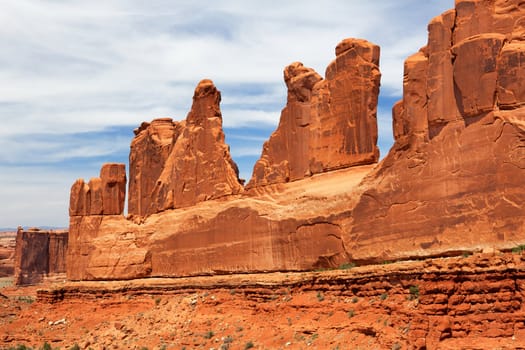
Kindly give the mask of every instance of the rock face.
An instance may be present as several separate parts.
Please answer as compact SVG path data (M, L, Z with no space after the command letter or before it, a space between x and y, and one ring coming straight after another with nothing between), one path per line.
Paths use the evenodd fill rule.
M136 137L132 142L130 156L130 196L128 212L133 215L146 216L166 210L190 206L202 201L218 198L242 192L243 188L238 176L238 168L231 158L228 145L225 144L222 126L222 118L219 104L222 96L211 80L202 80L195 89L192 108L185 121L178 123L168 119L156 119L150 125L144 124L136 132Z
M14 273L14 278L15 284L20 285L33 284L41 282L46 278L58 275L65 275L66 271L66 255L68 243L68 231L42 231L38 229L23 230L19 228L16 239L16 243Z
M311 175L351 166L376 163L379 155L377 145L377 124L376 115L380 81L379 62L379 47L364 40L356 39L344 39L336 48L336 59L326 68L326 80L313 70L296 61L284 69L284 79L288 88L287 106L282 110L279 126L264 145L262 155L255 165L253 175L247 188L263 185L299 180Z
M355 267L348 271L335 270L331 271L276 274L251 274L107 282L65 283L50 289L38 290L38 302L23 314L5 305L0 310L0 325L5 333L33 344L57 338L56 329L39 320L42 315L51 320L74 320L76 327L65 327L54 346L65 348L75 342L94 342L99 346L126 348L140 347L145 343L156 348L169 341L178 350L189 343L194 348L209 348L218 344L214 339L224 339L230 334L235 334L233 345L242 348L250 340L262 349L292 348L345 349L519 349L525 342L525 298L522 287L525 283L525 254L498 253L439 259L432 259ZM204 334L211 329L217 330L213 340L194 334ZM242 320L243 332L235 331L239 326L236 320ZM290 348L282 345L288 339L294 344ZM125 337L126 332L136 334L141 337ZM29 324L35 332L28 332L24 329ZM12 320L5 316L10 314L18 314ZM105 305L105 312L99 312L101 304ZM136 317L139 311L144 317ZM84 328L90 328L88 336Z
M258 186L298 179L317 173L376 161L378 156L376 144L377 128L375 115L379 85L379 47L362 40L350 39L342 42L336 48L337 59L328 66L326 79L296 62L285 69L285 79L289 89L289 100L279 128L274 135L287 145L287 150L278 157L291 159L292 168L276 166L273 152L268 159L277 173L266 174L251 184L256 190L246 194L238 177L238 171L225 143L219 106L220 93L210 80L202 80L195 90L192 107L185 121L175 122L168 118L154 120L151 124L144 123L136 130L130 153L129 219L125 219L120 212L105 213L95 194L105 187L103 178L93 179L87 185L80 179L72 187L70 216L70 243L68 253L68 277L73 280L92 279L126 279L151 276L189 275L238 271L299 270L337 265L347 259L342 240L343 229L332 218L345 215L332 211L333 207L319 208L327 193L335 194L334 203L346 203L354 199L354 188L370 167L350 169L343 180L338 172L337 186L345 182L349 187L343 191L331 184L321 186L313 179L311 192L290 185L286 189L268 186L264 190ZM267 144L273 151L281 147L271 139ZM279 177L282 171L293 176ZM296 122L301 115L304 120Z
M242 272L305 270L322 267L335 267L346 261L366 262L459 254L470 251L503 250L525 243L525 103L522 83L525 9L519 1L457 0L455 8L430 22L428 45L406 60L402 100L393 107L394 146L379 165L348 166L377 160L375 113L379 74L377 70L378 52L375 46L360 40L344 40L336 50L336 60L329 66L325 79L299 63L288 66L284 71L289 94L279 127L265 145L261 159L257 162L248 190L243 192L223 139L218 108L220 95L211 82L203 80L196 89L192 110L184 123L161 120L139 127L132 149L130 197L131 217L127 219L120 215L104 215L105 198L100 206L90 190L97 187L97 181L74 184L72 194L68 278L73 279L120 279ZM102 176L99 188L104 188Z
M0 277L9 277L13 276L14 272L14 260L16 241L16 232L0 232Z
M525 68L522 63L524 44L523 27L525 10L519 1L456 1L456 9L437 17L430 23L428 45L405 62L404 98L393 109L395 145L379 167L369 175L363 186L367 188L353 212L353 225L344 243L353 259L430 255L482 246L511 246L523 243L525 215L523 181L525 174L525 114L522 78Z
M103 165L99 178L92 178L87 185L83 179L78 179L71 188L69 213L71 217L90 215L120 215L123 213L125 200L126 174L124 164L117 164L109 163Z

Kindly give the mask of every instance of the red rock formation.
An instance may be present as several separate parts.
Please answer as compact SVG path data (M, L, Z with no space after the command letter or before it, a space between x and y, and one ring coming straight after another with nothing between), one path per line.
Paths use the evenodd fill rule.
M14 259L16 240L16 232L0 232L0 277L9 277L13 276L14 272Z
M33 284L42 282L44 278L52 277L58 275L64 275L66 272L66 254L68 243L68 231L42 231L38 229L23 230L19 228L16 239L16 243L14 273L14 280L17 285Z
M356 165L376 163L378 158L376 113L380 78L379 67L379 47L364 40L356 39L344 39L336 48L336 58L327 68L324 81L313 69L307 68L297 61L284 69L284 79L288 88L288 98L286 107L282 111L279 126L264 145L262 156L255 165L253 175L247 188L264 185L298 180L315 174Z
M55 339L54 346L65 348L76 341L85 349L94 343L101 347L140 348L144 343L157 349L167 343L178 349L188 345L194 348L242 348L250 340L262 349L290 348L349 349L520 349L525 342L525 300L523 292L525 281L525 255L497 253L470 256L355 267L350 270L296 273L250 274L109 282L67 283L38 291L38 301L29 308L4 301L0 313L0 328L13 339L23 339L32 344ZM76 326L63 328L57 338L57 329L40 320L42 316L51 321L65 318ZM234 340L222 346L214 339L194 335L205 334L211 330L216 332L214 338L223 339L234 333ZM13 345L4 338L0 337L0 344ZM294 343L288 347L284 345L288 340ZM100 312L101 305L105 306L104 312Z
M130 197L129 214L145 216L169 209L191 206L196 203L242 192L243 188L238 177L238 170L229 153L229 147L225 143L222 128L222 118L219 105L221 98L220 93L211 80L202 80L195 89L192 108L184 122L174 123L169 119L154 120L150 125L144 125L139 129L131 147L130 158Z
M174 143L179 136L182 123L173 122L171 118L154 119L151 123L143 123L140 128L135 130L135 138L132 140L129 160L130 168L129 198L128 203L128 213L138 215L146 215L151 206L152 198L151 194L170 154Z
M99 178L92 178L87 185L83 179L78 179L71 188L69 212L70 216L101 215L122 215L124 208L126 180L125 164L104 164L101 170Z
M516 1L486 1L458 0L456 10L449 11L430 22L428 46L406 60L402 100L393 107L395 145L380 165L356 167L330 172L325 171L376 159L374 112L377 93L377 51L374 46L360 41L345 41L336 48L337 59L330 65L325 80L298 62L286 68L285 73L289 94L279 127L266 144L251 181L252 190L225 199L220 197L241 191L223 139L218 108L219 94L211 82L203 81L196 90L193 107L186 122L166 127L166 138L158 142L143 134L148 128L144 125L138 133L134 159L140 159L140 149L152 149L161 154L156 161L143 161L132 177L138 186L134 213L147 216L133 221L117 215L72 216L68 266L69 279L110 279L276 270L302 270L317 267L334 267L347 260L366 262L452 254L489 249L507 249L525 242L525 193L523 186L525 167L525 117L522 58L525 8ZM90 186L78 182L73 187L72 212L91 213L91 198L85 194L97 186L95 180ZM348 120L341 117L349 110L359 111ZM155 180L147 179L148 171L159 176Z
M525 216L523 182L525 175L525 115L523 90L519 80L525 69L522 65L521 25L525 10L517 1L465 1L456 1L456 11L449 11L430 22L428 46L407 60L405 66L404 99L393 108L395 145L380 166L371 173L363 185L366 190L354 210L351 231L345 236L345 246L353 259L391 259L397 257L439 254L448 251L496 246L510 247L525 242L524 229Z

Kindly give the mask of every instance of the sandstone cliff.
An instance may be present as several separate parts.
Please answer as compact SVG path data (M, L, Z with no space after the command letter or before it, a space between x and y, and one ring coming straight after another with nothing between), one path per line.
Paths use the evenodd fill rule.
M406 60L403 99L393 107L394 146L379 165L348 166L376 160L375 131L375 110L377 82L377 51L375 46L359 40L344 40L336 50L337 59L328 67L326 80L297 62L284 69L289 94L279 127L266 144L261 158L255 167L249 190L243 192L223 140L218 109L219 94L209 80L202 82L196 90L192 111L183 123L161 120L140 127L132 148L130 198L133 215L128 219L118 215L72 215L68 273L70 279L126 279L145 277L309 269L336 266L345 261L365 262L458 254L467 251L509 249L525 242L524 226L525 218L523 181L525 168L525 98L521 83L524 9L517 1L486 1L458 0L455 9L435 18L430 24L428 45ZM72 208L88 208L79 198L89 198L72 195ZM74 193L88 193L91 186L75 184ZM360 112L344 119L349 107Z
M18 285L33 284L41 282L46 278L57 276L65 277L66 269L66 253L68 245L68 231L42 231L38 229L33 229L25 230L19 228L16 238L15 260L14 267L14 282Z
M395 144L380 166L371 173L363 185L366 190L353 211L351 229L345 237L346 246L352 258L420 256L438 254L448 251L496 246L513 246L523 243L525 215L523 181L525 176L525 98L521 78L525 73L523 23L525 11L518 1L457 1L455 9L433 19L429 26L429 44L405 61L404 97L393 109Z
M342 240L343 229L334 219L348 214L333 209L336 204L343 209L354 197L354 187L371 168L366 167L344 170L327 176L333 183L311 179L308 192L300 185L255 187L253 191L245 192L238 178L238 172L225 143L219 106L220 93L210 80L202 80L196 88L191 111L185 121L175 122L168 118L154 120L151 124L145 122L136 130L130 153L129 216L127 220L118 213L105 214L91 209L95 205L82 203L93 199L91 186L104 180L91 180L87 186L79 179L72 188L68 277L72 279L125 279L149 276L167 276L275 270L298 270L337 265L347 259ZM377 129L375 114L379 84L379 48L363 40L347 39L336 47L337 59L327 68L327 79L323 80L315 73L299 64L293 64L286 69L286 79L290 89L289 104L285 109L281 125L274 135L282 134L289 150L281 155L306 166L299 172L294 164L294 179L302 178L307 170L312 174L376 161L378 154L376 145ZM298 116L285 111L303 107L315 89L310 117L305 116L310 126L299 131L291 121ZM258 180L251 186L274 183L267 178ZM326 197L332 198L333 205L323 204ZM347 188L341 191L337 186L347 183Z
M299 180L311 175L346 167L377 162L379 154L377 146L377 124L376 115L380 81L379 62L379 47L367 41L358 39L345 39L335 47L336 59L326 68L326 78L322 79L313 69L305 67L297 61L284 69L284 77L288 90L287 104L282 112L278 128L264 145L261 157L254 166L253 176L246 188L270 184Z

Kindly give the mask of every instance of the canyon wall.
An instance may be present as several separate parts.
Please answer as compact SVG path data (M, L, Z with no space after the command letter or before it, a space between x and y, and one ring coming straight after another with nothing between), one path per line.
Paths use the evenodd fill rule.
M66 255L68 244L68 231L45 231L34 228L26 230L19 228L17 232L16 241L14 269L14 282L18 285L34 284L42 282L46 278L61 276L65 277L66 269Z
M344 39L336 49L336 59L328 67L325 79L297 62L284 69L289 96L278 127L266 143L248 187L243 188L223 137L219 93L211 81L205 80L198 84L187 120L179 122L161 118L137 128L130 155L130 215L124 219L121 210L105 211L106 204L96 205L93 183L104 189L104 180L74 183L72 191L68 277L73 280L150 277L326 268L350 261L361 263L458 254L470 251L505 250L524 243L525 110L522 83L525 8L517 1L457 0L455 8L430 21L428 45L406 60L402 100L393 107L394 146L380 164L372 164L377 158L375 115L379 82L378 47L363 40ZM109 199L111 208L121 209L123 184L120 175L115 198Z

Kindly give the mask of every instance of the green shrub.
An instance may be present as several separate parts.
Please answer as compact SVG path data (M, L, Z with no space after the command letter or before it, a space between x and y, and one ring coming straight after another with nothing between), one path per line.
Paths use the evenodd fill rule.
M317 294L317 298L319 302L320 300L320 302L324 300L324 296L322 292L319 291Z
M53 350L50 344L46 342L45 342L39 350Z
M411 300L416 299L419 297L419 287L417 285L413 285L409 287L410 297Z
M352 269L353 268L357 266L356 264L352 262L353 263L348 262L346 263L344 263L339 266L339 269L344 270Z
M214 332L213 331L209 331L205 333L203 337L206 339L210 339L214 336Z
M252 341L248 341L250 342L247 342L244 348L245 350L250 349L254 347L254 345Z
M355 316L355 311L352 309L348 311L348 317L351 318Z
M523 245L519 245L511 249L512 253L514 253L521 254L524 250L525 252L525 244L521 244Z

